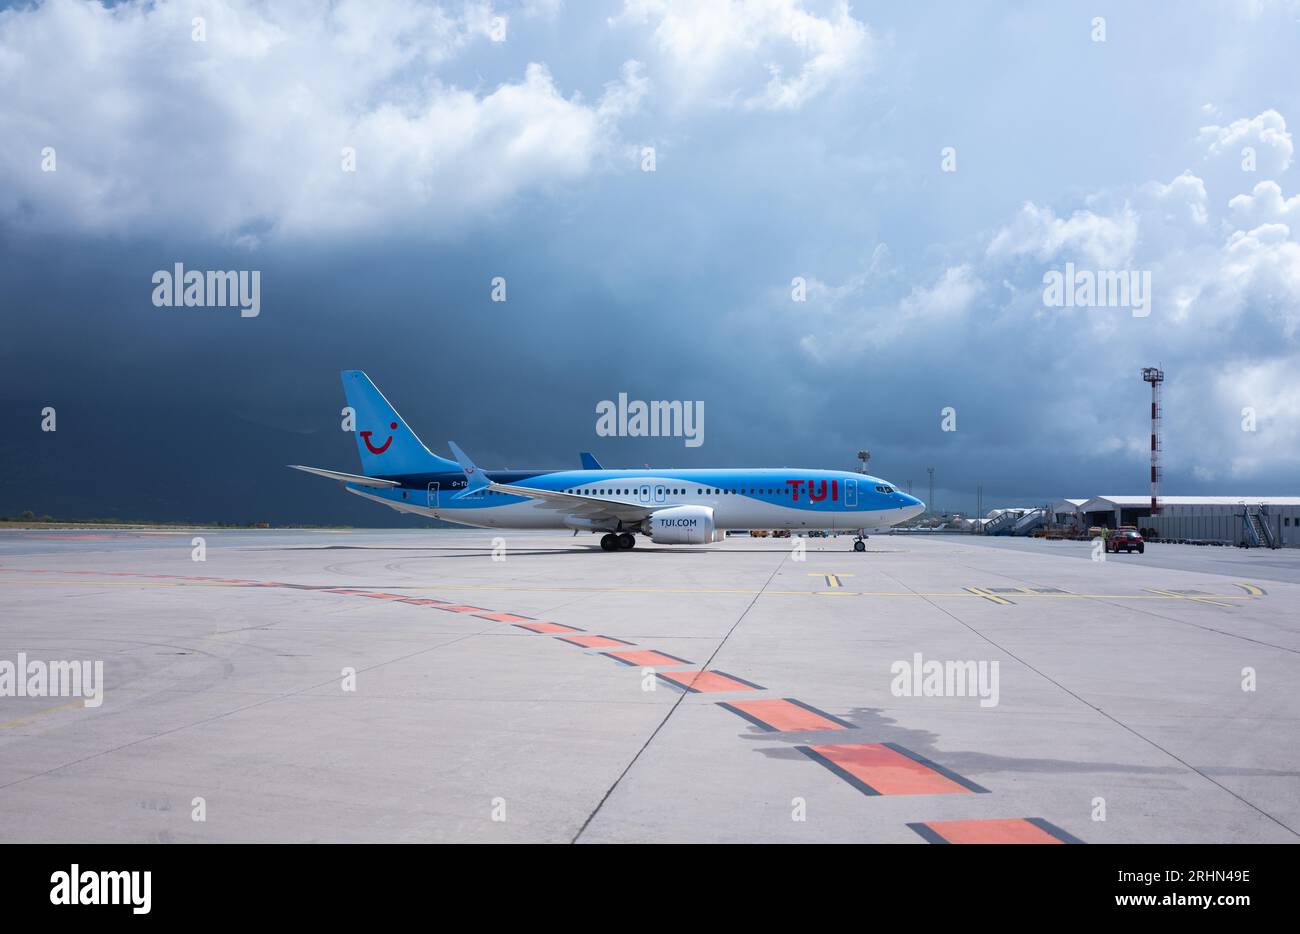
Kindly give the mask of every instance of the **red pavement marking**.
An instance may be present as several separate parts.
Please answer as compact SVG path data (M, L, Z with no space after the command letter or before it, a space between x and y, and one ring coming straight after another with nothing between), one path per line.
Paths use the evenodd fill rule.
M869 795L893 795L966 793L985 790L945 769L886 744L839 744L796 747ZM1054 844L1076 841L1068 833L1041 820L1018 819L947 821L907 825L932 842L963 843ZM776 731L845 729L847 725L824 713L788 698L720 703L725 708L765 728ZM574 633L580 629L483 608L397 594L342 588L323 588L327 592L403 602L421 606L432 606L458 613L472 613L481 618L513 623L519 628L538 633ZM694 692L762 691L762 687L716 670L661 672L657 676ZM653 650L635 649L603 653L633 666L690 664L686 660ZM64 573L97 574L250 584L275 587L281 583L173 575L149 575L132 572L101 572L75 571ZM563 641L586 648L610 648L634 644L602 635L556 636ZM13 573L25 569L3 568ZM45 574L46 569L27 569Z
M868 795L902 795L968 793L985 790L935 764L918 760L904 753L900 748L885 744L839 744L795 747Z
M539 622L521 623L514 624L519 628L531 631L537 633L582 632L580 629L550 622Z
M632 643L601 635L587 635L583 636L556 636L559 640L586 648L600 648L632 645Z
M763 699L718 704L766 729L773 731L840 730L847 728L845 724L820 711L803 705L790 699Z
M673 671L656 673L659 678L675 683L691 692L718 692L764 690L761 686L747 682L714 669L709 671L695 670L693 671Z
M637 649L635 650L611 651L604 654L633 666L651 666L691 664L688 660L678 658L658 651Z
M908 825L932 842L955 844L1060 844L1074 842L1072 838L1068 839L1056 835L1053 831L1065 833L1049 824L1051 831L1027 819L1011 819L938 821Z

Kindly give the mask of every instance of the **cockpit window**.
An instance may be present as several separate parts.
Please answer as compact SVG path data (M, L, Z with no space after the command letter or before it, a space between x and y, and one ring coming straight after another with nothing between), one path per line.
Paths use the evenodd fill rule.
M875 491L886 494L894 493L895 489L887 484L875 486Z

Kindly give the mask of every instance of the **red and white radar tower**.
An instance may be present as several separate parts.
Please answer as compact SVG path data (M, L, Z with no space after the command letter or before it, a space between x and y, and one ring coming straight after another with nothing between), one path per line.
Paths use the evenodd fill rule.
M1151 458L1150 462L1151 478L1151 515L1159 515L1158 484L1160 475L1159 454L1161 449L1160 426L1161 417L1160 394L1164 376L1162 369L1155 367L1147 367L1142 370L1143 380L1151 384L1152 393L1151 412Z

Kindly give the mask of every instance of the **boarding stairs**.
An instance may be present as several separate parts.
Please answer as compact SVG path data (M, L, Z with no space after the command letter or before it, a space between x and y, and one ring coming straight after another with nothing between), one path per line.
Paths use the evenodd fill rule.
M1269 515L1267 507L1261 504L1254 507L1246 505L1242 515L1243 523L1244 542L1247 547L1256 547L1277 548L1276 537L1269 523Z
M1002 511L997 515L985 520L982 526L982 533L986 535L1010 535L1012 529L1021 516L1021 511L1008 509Z
M1040 508L1027 511L1017 519L1009 535L1024 536L1047 523L1047 510Z
M1271 549L1279 547L1276 538L1275 532L1270 522L1268 507L1260 504L1253 515L1253 522L1263 546Z

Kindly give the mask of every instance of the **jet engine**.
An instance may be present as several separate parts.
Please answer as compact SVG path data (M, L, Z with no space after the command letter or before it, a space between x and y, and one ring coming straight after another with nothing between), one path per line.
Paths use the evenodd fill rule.
M656 544L703 544L722 540L726 534L714 527L714 509L704 506L684 505L657 510L645 523L645 529Z

